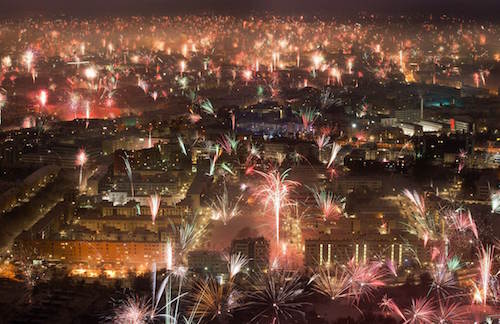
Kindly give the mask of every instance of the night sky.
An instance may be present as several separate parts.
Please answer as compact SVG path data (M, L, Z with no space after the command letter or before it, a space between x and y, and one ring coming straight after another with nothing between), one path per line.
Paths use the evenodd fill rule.
M439 14L444 13L468 16L479 18L496 18L497 14L500 9L500 0L251 0L243 1L235 0L231 1L227 0L0 0L0 12L5 15L44 13L64 13L72 15L127 14L177 14L210 12L247 15L248 14L268 11L280 14L319 14L327 16L340 16L346 14L351 15L360 11L393 14L405 14L418 12Z

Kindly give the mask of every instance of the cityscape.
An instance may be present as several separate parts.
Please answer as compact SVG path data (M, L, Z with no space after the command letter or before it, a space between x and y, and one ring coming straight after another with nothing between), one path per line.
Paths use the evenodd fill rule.
M206 2L195 12L168 13L168 0L160 11L147 14L124 7L115 14L48 13L58 1L48 0L47 9L15 12L13 2L0 22L0 323L162 323L171 324L234 323L283 324L394 323L500 323L500 22L482 16L435 13L370 12L369 0L364 10L344 16L325 11L317 15L307 11L252 11L234 4L236 14L211 10Z

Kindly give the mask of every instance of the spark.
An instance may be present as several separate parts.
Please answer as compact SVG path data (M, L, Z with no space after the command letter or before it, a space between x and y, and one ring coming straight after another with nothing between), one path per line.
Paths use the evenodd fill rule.
M145 299L137 297L128 297L115 311L113 319L113 323L128 324L144 324L148 322L151 318L152 310L151 306Z
M404 313L405 315L405 324L433 324L436 314L436 309L433 302L432 298L422 297L424 298L413 299L409 308L405 309Z
M295 181L287 180L289 168L282 173L276 170L267 173L259 171L254 171L263 178L263 183L256 189L256 196L263 198L265 207L272 202L275 220L275 232L276 246L280 247L280 212L282 207L288 205L288 195L293 188L299 185L299 183Z
M161 201L161 197L156 193L152 195L151 195L148 200L152 218L152 223L155 224L155 222L160 206Z
M347 298L349 295L349 291L351 282L351 278L346 271L335 266L333 271L330 270L331 267L327 265L326 267L322 267L317 274L314 275L313 279L312 289L317 292L324 295L329 297L332 300L336 300L340 298Z
M87 162L88 158L84 150L82 149L78 152L76 162L77 166L79 166L79 186L81 189L83 178L83 167L86 162Z
M337 220L343 215L345 206L345 198L336 196L331 192L324 190L319 190L314 188L312 189L310 188L311 192L312 192L318 207L321 210L323 219L326 220L330 218Z
M240 215L241 212L239 208L239 203L242 198L241 194L237 199L235 203L232 203L230 200L227 188L224 182L224 187L222 195L218 195L215 201L212 202L211 206L212 212L211 217L213 220L222 221L225 226L232 219Z
M181 136L179 136L177 137L179 145L183 154L186 156L187 156L187 151L183 140Z
M237 274L241 272L242 268L243 268L247 265L249 261L247 257L244 255L238 252L237 254L232 254L230 257L228 265L229 275L230 273L230 278L233 279Z
M304 307L309 304L302 300L308 295L305 283L300 280L300 276L296 274L287 275L282 272L273 271L258 278L254 291L249 292L246 297L246 301L242 308L251 312L254 316L249 322L259 322L263 320L270 323L287 323L295 317L304 317Z
M329 162L328 160L327 168L329 168L332 166L333 166L335 160L340 150L341 150L341 146L338 144L334 142L333 141Z
M125 151L123 156L121 156L121 157L124 162L125 167L127 175L128 176L131 187L131 193L132 197L134 197L134 193L133 176L132 171L130 163L129 158L126 152Z

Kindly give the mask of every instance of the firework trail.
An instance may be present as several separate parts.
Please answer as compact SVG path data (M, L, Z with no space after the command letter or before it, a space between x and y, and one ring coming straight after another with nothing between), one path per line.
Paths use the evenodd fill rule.
M403 322L406 324L433 324L436 316L436 308L434 302L432 298L425 297L423 298L413 299L410 307L404 310L405 317Z
M213 176L215 172L215 170L216 164L218 159L222 153L220 146L220 145L217 144L213 146L214 155L211 157L210 158L210 163L209 176Z
M256 189L256 196L264 199L264 204L266 208L270 202L273 206L274 215L275 221L275 231L276 247L280 247L280 212L282 207L288 205L288 195L293 188L299 185L298 182L287 180L289 168L282 173L276 170L267 173L259 171L254 171L263 178L263 183Z
M299 111L295 113L300 117L303 125L304 130L307 131L310 129L320 114L318 110L317 109L308 107L309 108L303 108L299 110Z
M124 163L126 170L127 176L128 176L131 187L131 194L133 198L135 196L134 191L133 178L132 171L130 163L128 156L126 152L124 152L124 156L121 156L121 157L124 162Z
M212 104L209 99L205 99L200 103L200 107L205 111L205 113L215 116L215 112Z
M250 312L255 315L249 322L258 322L264 320L269 323L288 323L292 318L297 317L304 318L305 314L303 310L308 304L302 300L308 295L306 289L306 283L302 282L298 274L294 274L288 275L282 272L272 271L258 279L253 291L247 293L245 301L241 308Z
M403 189L403 194L412 202L414 206L421 215L425 215L426 211L424 197L420 195L415 191L411 191L407 189Z
M349 288L350 297L357 303L364 297L371 297L376 289L385 286L384 280L386 273L379 262L356 263L353 259L347 264L346 270L349 274L351 279L351 284Z
M218 195L215 201L212 202L211 207L212 211L211 218L214 220L218 220L222 221L225 226L232 219L240 215L239 204L242 198L241 194L237 199L235 203L231 203L228 192L225 182L224 184L224 189L222 195Z
M239 140L236 139L234 135L224 134L218 141L218 142L220 146L228 155L232 155L233 152L236 152L237 148L238 148Z
M331 266L321 267L318 273L313 276L312 289L317 292L328 297L332 300L336 300L342 298L348 298L350 295L349 291L351 283L351 277L345 270L338 267L334 266L334 271L331 271Z
M322 216L325 221L330 218L337 220L344 214L345 204L345 198L336 196L331 192L324 190L319 190L315 188L309 188L313 194L315 200L318 207L322 212Z
M331 151L330 158L327 165L327 169L333 166L335 160L338 154L341 149L341 146L338 144L334 142L333 141Z
M393 300L392 298L388 298L385 294L380 303L379 302L379 307L381 308L384 313L397 315L399 317L403 320L406 320L405 316L397 305Z
M225 319L232 316L231 312L238 306L242 296L235 290L233 285L225 285L221 284L215 279L210 277L210 278L203 280L204 279L195 280L193 284L194 297L196 301L195 306L191 309L196 318L204 318L213 321L217 319Z
M421 239L426 247L429 240L435 240L442 239L447 234L442 229L442 222L432 214L426 211L424 199L415 191L412 192L406 189L403 192L406 197L412 202L416 212L411 213L409 221L407 225L409 232L417 235Z
M455 278L455 274L451 271L442 253L441 260L435 264L431 272L432 281L433 281L429 291L429 293L434 289L439 297L446 297L450 295L452 291L455 291L459 289L458 284Z
M76 163L79 167L79 187L81 190L83 178L83 168L85 163L87 162L88 158L84 150L82 149L78 152L77 156Z
M500 190L495 190L497 191L491 191L490 195L491 205L491 212L494 213L499 213L500 215Z
M161 201L161 197L156 193L150 196L148 201L151 213L152 219L152 223L155 224L155 222L160 206Z
M455 210L451 210L446 213L446 218L450 224L450 226L460 233L462 233L469 229L473 234L477 241L478 237L478 231L475 223L469 210L464 210L463 208L459 208Z
M318 158L321 162L321 154L323 150L323 148L327 146L330 140L330 137L324 134L322 134L315 137L315 142L318 147Z
M459 303L454 302L447 300L441 301L443 300L439 299L439 305L438 309L436 313L435 322L438 323L463 324L468 323L470 320L467 319L468 311L464 306Z
M244 255L240 253L236 253L238 254L233 254L229 257L228 268L230 276L230 280L234 279L235 276L239 273L240 273L243 268L247 266L249 259Z
M150 303L146 299L137 297L128 297L121 305L114 310L114 314L112 322L118 324L145 324L149 322L151 318L152 310Z
M492 277L491 271L494 258L494 246L488 245L485 247L481 246L478 252L479 268L479 282L474 284L475 290L473 298L475 302L481 303L486 306L486 304L490 290L490 284Z
M177 137L179 145L183 154L186 156L187 156L187 151L185 145L181 136L179 136Z

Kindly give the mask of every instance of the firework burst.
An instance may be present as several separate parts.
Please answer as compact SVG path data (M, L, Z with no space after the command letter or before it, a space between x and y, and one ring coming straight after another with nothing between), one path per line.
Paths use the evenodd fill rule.
M153 225L154 224L159 210L161 201L161 197L156 193L150 196L148 201L151 213L152 221Z
M256 189L256 196L264 199L264 204L266 208L270 203L273 205L273 209L275 221L275 234L276 246L280 247L280 217L281 207L289 205L288 195L293 188L299 185L299 183L287 179L289 168L282 173L276 170L266 173L259 171L254 171L263 178L263 183Z
M263 320L269 323L286 323L291 319L295 317L304 317L304 307L308 304L302 300L308 294L305 290L306 284L302 282L298 274L291 274L289 277L286 273L274 271L260 277L253 291L247 294L245 303L241 308L249 311L254 315L250 322L260 322Z
M310 189L315 199L316 203L318 207L321 211L323 219L326 220L332 218L337 221L344 213L345 205L345 198L336 196L331 192L325 191L327 190Z
M222 195L218 195L211 205L211 211L212 209L211 217L213 220L222 221L225 226L232 219L240 215L239 204L242 198L241 194L236 200L236 202L232 203L229 197L229 194L225 182L223 187L224 187Z

